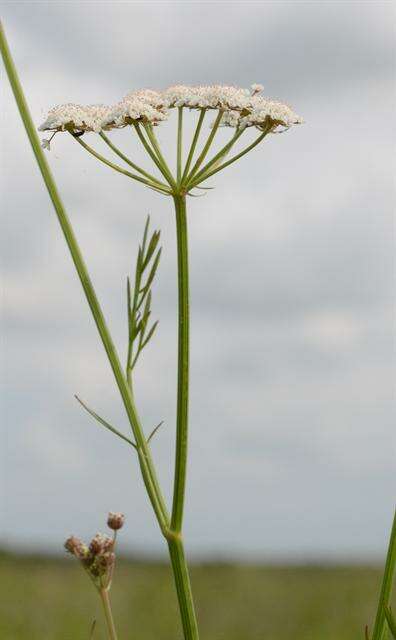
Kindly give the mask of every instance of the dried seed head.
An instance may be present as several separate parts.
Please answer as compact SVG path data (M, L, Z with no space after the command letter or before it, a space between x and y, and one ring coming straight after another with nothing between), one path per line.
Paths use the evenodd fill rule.
M94 537L91 541L89 548L89 551L95 556L102 554L112 549L113 545L113 540L108 536L98 533Z
M107 524L109 528L115 531L121 529L123 526L125 521L125 517L122 513L118 513L110 512L108 516L107 523Z
M96 558L95 565L98 570L100 575L105 575L111 570L114 565L115 561L115 554L112 552L106 552Z
M83 544L81 540L75 536L71 536L65 541L64 545L65 549L70 553L75 554L76 549L79 545Z
M74 536L70 536L66 541L64 545L65 549L69 552L73 554L77 559L84 561L89 555L89 550L86 544L84 543L78 538Z

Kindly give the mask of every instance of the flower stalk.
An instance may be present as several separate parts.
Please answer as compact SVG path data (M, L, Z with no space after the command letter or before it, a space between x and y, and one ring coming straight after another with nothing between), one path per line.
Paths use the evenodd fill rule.
M105 588L100 588L99 592L102 603L108 630L109 640L117 640L117 634L116 630L110 601L109 590Z
M52 202L117 384L134 437L132 441L80 401L82 405L99 424L131 445L136 451L144 484L157 521L168 546L185 640L200 640L182 534L186 485L188 446L189 364L189 277L186 196L206 179L234 162L256 146L269 133L281 125L287 127L302 121L290 108L259 96L261 85L253 85L252 91L231 87L171 87L163 93L148 90L133 92L113 107L66 105L53 109L40 130L68 131L83 149L110 168L162 194L174 198L177 249L178 313L178 350L177 405L175 460L172 511L168 512L150 452L150 442L159 425L146 437L135 403L133 388L133 370L143 349L154 333L157 323L147 328L151 310L151 284L157 268L161 249L157 250L159 231L148 240L148 222L138 256L134 292L128 279L128 346L127 365L123 369L73 230L37 136L9 50L4 33L0 30L1 51L12 89L27 133ZM163 178L164 182L140 167L119 150L103 131L130 126ZM177 107L176 173L174 177L165 159L153 128L166 119L168 110ZM106 144L117 156L137 173L133 173L110 161L81 139L82 135L91 132L98 133ZM184 168L183 163L183 111L184 107L199 110L199 116ZM229 142L204 165L219 127L224 125L234 127L235 131ZM111 640L117 639L108 592L112 573L108 582L101 583L99 590ZM226 156L249 126L257 127L261 132L257 139L226 162ZM215 110L217 114L213 125L198 157L193 161L207 110ZM49 149L49 141L44 141L44 146Z
M176 219L177 251L178 269L178 372L177 397L176 453L172 515L171 523L173 531L180 533L182 528L184 507L187 466L188 440L188 414L189 392L189 277L186 202L185 196L174 195Z

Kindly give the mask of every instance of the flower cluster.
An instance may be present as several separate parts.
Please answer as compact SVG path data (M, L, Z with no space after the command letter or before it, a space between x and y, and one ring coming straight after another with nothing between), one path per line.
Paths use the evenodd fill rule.
M98 532L92 539L89 546L75 536L70 536L66 541L64 545L65 549L80 561L98 588L106 587L107 589L110 584L115 562L115 555L114 551L115 543L115 535L111 537ZM124 517L122 513L109 513L107 524L115 532L124 526Z
M60 105L51 109L45 121L38 129L42 130L61 131L69 129L75 132L98 132L141 122L147 124L157 125L168 117L169 109L183 107L191 109L214 109L223 111L222 124L226 126L239 127L254 126L260 129L270 122L272 131L281 125L286 127L301 123L302 119L286 104L268 99L260 95L263 89L262 85L253 84L250 90L237 87L217 85L205 86L196 86L178 85L169 87L163 91L139 90L130 92L119 102L113 106L97 105L84 106L73 104Z

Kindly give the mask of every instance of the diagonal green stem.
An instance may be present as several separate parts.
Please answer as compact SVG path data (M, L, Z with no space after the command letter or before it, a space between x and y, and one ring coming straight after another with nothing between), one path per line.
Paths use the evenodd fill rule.
M4 32L1 26L0 33L0 47L5 66L18 108L39 167L57 216L83 289L113 372L138 447L144 452L145 466L141 465L142 474L148 489L150 500L159 502L161 509L157 516L161 529L168 526L169 517L156 475L149 448L146 441L138 414L115 347L110 334L86 266L69 219L63 205L50 169L42 150L17 74L6 40Z
M156 183L159 187L166 188L166 185L159 180L154 176L137 165L133 162L115 146L102 130L99 134L100 136L113 152L121 158L127 164L147 178L152 182Z
M169 183L173 189L176 189L177 185L162 153L152 125L150 124L143 124L148 137L164 173L167 178Z
M189 184L189 189L191 189L198 184L203 181L207 179L216 173L220 171L236 161L242 157L250 151L259 144L270 131L272 127L268 127L247 147L227 161L214 168L208 172L200 178L194 177L192 181Z
M169 173L159 159L153 149L147 141L141 129L140 124L136 122L134 123L134 127L142 144L146 151L169 184L173 187L174 183L173 178L169 179ZM145 129L147 133L147 129L145 128Z
M194 154L199 137L206 111L205 109L201 109L200 115L198 121L193 138L187 159L181 182L183 185L188 174Z
M197 184L204 179L204 175L213 167L214 168L221 160L226 155L227 155L233 146L242 134L244 131L244 129L238 129L228 143L222 147L222 149L192 178L191 183L193 184ZM188 182L185 187L187 191L190 187L190 184Z
M167 195L170 195L170 192L167 186L160 183L154 183L150 180L148 180L130 172L115 164L105 158L81 139L82 138L74 136L70 131L73 138L86 150L92 155L103 163L120 173L126 176L131 178Z
M198 170L205 158L212 144L214 138L219 127L224 111L220 109L217 116L209 135L207 140L199 156L187 178L188 184L196 174Z
M385 608L389 607L396 568L396 511L395 511L385 566L383 579L375 622L373 631L372 640L385 640L386 636L386 630L387 626Z

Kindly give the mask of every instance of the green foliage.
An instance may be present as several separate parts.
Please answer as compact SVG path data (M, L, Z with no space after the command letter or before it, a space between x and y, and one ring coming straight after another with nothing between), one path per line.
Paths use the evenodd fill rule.
M396 568L396 511L395 511L390 539L383 577L375 622L372 636L372 640L388 640L390 632L395 639L395 625L390 608L390 604Z
M211 564L192 567L192 578L202 636L206 640L356 640L364 637L364 622L372 619L374 598L381 582L381 569L366 567L275 567ZM105 640L106 634L100 604L84 572L66 557L64 561L39 558L2 557L0 561L0 637L5 640L88 640L93 619L97 620L93 640ZM182 637L177 614L177 601L171 579L171 570L165 564L139 563L121 559L116 566L112 600L120 638L144 640L177 640Z
M144 231L142 243L139 248L135 271L135 279L133 292L131 286L130 279L127 280L127 287L128 333L129 339L127 365L127 376L129 380L133 370L142 352L153 336L158 324L158 320L149 327L152 297L151 287L159 265L161 250L158 246L161 231L154 231L149 240L148 239L150 216L148 216Z

